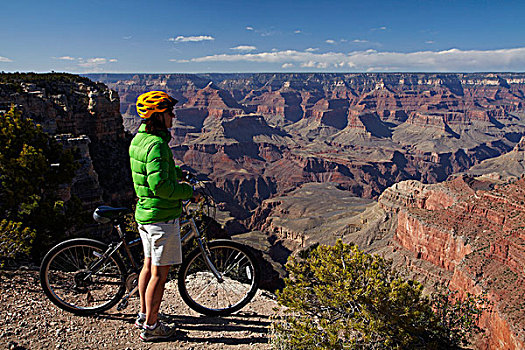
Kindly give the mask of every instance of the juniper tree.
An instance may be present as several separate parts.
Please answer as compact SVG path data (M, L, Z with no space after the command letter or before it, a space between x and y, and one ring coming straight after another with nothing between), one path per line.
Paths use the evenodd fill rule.
M444 300L440 298L430 298L423 294L423 286L417 282L403 279L392 267L392 263L378 256L364 253L354 245L347 245L339 241L333 246L319 246L313 249L304 258L292 257L286 265L289 276L285 281L285 287L278 295L278 302L288 308L288 314L273 323L272 344L275 349L454 349L467 342L470 335L478 330L473 321L480 313L473 299L465 300L469 307L454 308L462 314L451 318L462 321L453 325L462 331L450 332L451 323L441 322L448 317L435 313L432 300Z

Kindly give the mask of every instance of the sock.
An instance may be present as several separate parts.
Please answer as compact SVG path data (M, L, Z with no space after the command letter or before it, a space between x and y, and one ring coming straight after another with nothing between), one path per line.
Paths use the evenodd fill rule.
M140 319L144 319L146 318L146 314L141 312L140 313L139 311L138 316Z
M149 325L145 324L145 328L149 330L154 330L157 326L157 322L153 325Z

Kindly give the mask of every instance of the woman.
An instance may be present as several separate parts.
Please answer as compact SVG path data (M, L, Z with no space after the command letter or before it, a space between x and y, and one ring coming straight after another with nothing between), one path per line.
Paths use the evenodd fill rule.
M183 175L181 169L175 165L171 151L168 145L171 136L168 130L171 126L174 117L173 108L178 101L162 91L150 91L139 96L136 103L137 111L143 122L131 143L129 151L134 188L138 198L135 215L144 248L144 265L139 277L140 311L135 325L141 329L140 340L151 341L170 338L175 334L175 327L169 328L158 320L158 312L162 300L166 279L171 265L182 263L179 219L182 209L181 200L193 198L193 190L190 185L179 182Z

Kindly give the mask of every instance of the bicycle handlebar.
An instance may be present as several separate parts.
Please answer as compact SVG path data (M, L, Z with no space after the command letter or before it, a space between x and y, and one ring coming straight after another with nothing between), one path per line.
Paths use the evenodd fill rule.
M200 199L197 203L190 199L190 200L183 201L184 213L190 214L192 210L190 208L192 204L198 204L202 207L207 207L208 214L213 214L214 217L215 207L215 202L213 198L212 194L210 190L206 185L207 182L199 180L196 176L188 172L183 171L183 181L193 186L194 192L197 191L200 193ZM214 209L210 211L211 207Z

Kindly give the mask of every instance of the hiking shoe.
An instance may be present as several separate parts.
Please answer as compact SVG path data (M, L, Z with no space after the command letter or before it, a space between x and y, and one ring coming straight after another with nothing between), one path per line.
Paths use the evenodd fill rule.
M145 342L164 340L168 339L172 337L176 334L176 327L170 327L163 323L158 321L156 328L152 329L146 328L143 329L140 335L140 339Z
M146 316L137 315L137 316L134 326L139 329L143 329L144 323L146 319Z
M142 316L138 315L137 316L136 320L134 324L137 329L143 329L144 323L146 319L146 316L140 317ZM158 320L164 321L162 320L168 320L169 318L168 316L164 314L159 312L158 315Z

